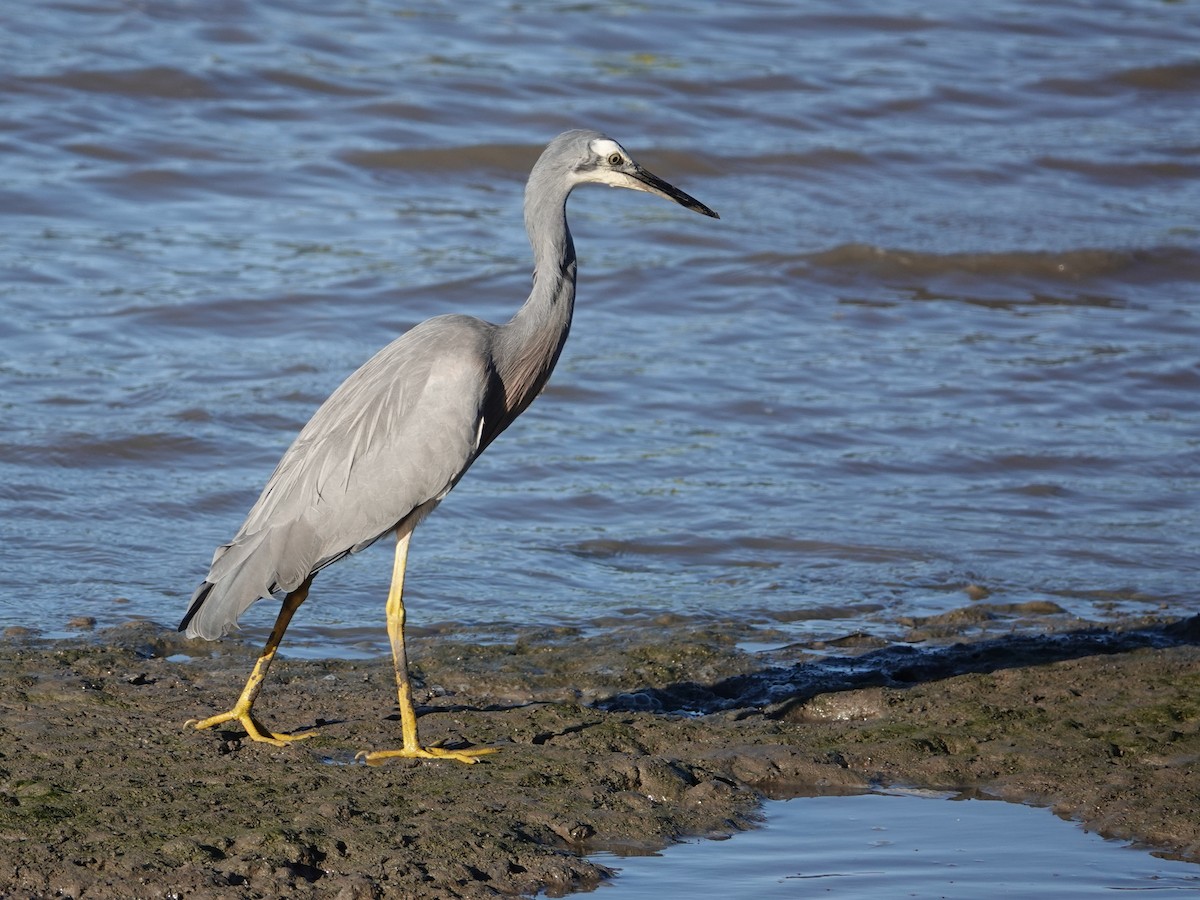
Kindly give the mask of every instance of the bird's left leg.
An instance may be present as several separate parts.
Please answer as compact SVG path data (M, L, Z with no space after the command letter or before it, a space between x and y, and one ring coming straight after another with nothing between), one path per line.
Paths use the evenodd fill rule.
M386 607L389 636L392 648L402 729L403 746L400 750L362 751L356 756L370 763L393 757L411 758L452 759L466 763L475 763L477 757L495 752L497 748L476 748L457 750L422 746L418 738L417 722L408 670L404 636L405 614L402 596L409 540L411 536L411 532L398 537L395 555L392 582Z
M231 721L238 721L252 740L285 747L288 742L313 736L317 732L307 732L296 734L282 734L269 731L252 715L252 707L260 691L272 660L294 613L306 598L312 581L311 576L298 588L286 596L273 628L237 702L231 710L200 720L189 720L185 725L192 725L197 729L205 729Z

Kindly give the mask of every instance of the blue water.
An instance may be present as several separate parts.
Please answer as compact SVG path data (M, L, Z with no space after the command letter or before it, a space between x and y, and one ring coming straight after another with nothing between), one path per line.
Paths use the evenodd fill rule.
M881 898L954 898L958 900L999 900L1003 898L1092 898L1117 893L1192 895L1200 893L1200 866L1168 859L1088 833L1043 809L975 799L953 802L945 795L913 792L837 797L813 797L767 803L764 827L721 842L691 841L648 857L597 856L597 860L619 872L594 895L605 900L660 900L665 897L723 898L727 900L812 897L866 900Z
M408 588L413 624L453 623L486 635L531 622L589 623L614 614L669 612L730 617L821 640L857 631L904 640L914 619L971 605L966 586L982 585L998 605L1048 600L1062 611L1026 621L997 612L997 629L1195 613L1200 472L1198 275L1200 21L1190 4L1129 2L874 3L868 13L833 3L500 4L395 6L344 2L92 2L7 5L0 17L0 625L61 637L72 620L177 622L215 547L232 535L282 451L323 398L362 361L418 319L455 310L504 321L528 293L530 262L519 215L523 180L542 146L561 129L585 124L610 131L646 165L720 211L719 223L631 192L580 190L569 207L580 256L578 315L547 393L495 444L414 539ZM283 652L382 652L382 605L391 561L378 549L323 573ZM245 617L254 639L274 612L262 603Z

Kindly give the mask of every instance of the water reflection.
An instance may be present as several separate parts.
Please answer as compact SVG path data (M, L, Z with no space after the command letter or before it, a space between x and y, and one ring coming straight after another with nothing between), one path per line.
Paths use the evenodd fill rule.
M693 841L644 857L600 854L592 858L619 870L616 878L598 892L615 900L677 896L745 898L797 897L815 891L832 898L953 896L983 899L1018 896L1094 897L1105 891L1161 891L1200 893L1200 866L1163 858L1086 832L1043 809L932 792L904 791L853 796L813 797L766 803L763 827L723 842Z

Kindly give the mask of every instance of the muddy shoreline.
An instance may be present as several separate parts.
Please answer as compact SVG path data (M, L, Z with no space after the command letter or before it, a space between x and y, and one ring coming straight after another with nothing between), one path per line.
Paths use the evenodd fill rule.
M672 621L584 636L567 629L529 630L501 643L480 644L436 635L413 640L423 736L430 742L491 744L502 750L476 765L397 761L371 767L353 762L356 751L390 746L396 737L389 661L278 661L256 712L277 731L319 726L319 736L284 749L250 743L235 726L197 734L182 722L229 707L257 650L246 643L192 644L163 628L140 622L74 641L47 642L12 633L0 641L0 892L7 896L130 897L487 897L590 889L609 874L582 855L597 849L658 848L680 836L728 834L753 826L761 798L860 790L880 784L970 791L1047 806L1108 836L1133 840L1175 857L1200 860L1200 617L1105 628L1080 626L1052 634L965 640L920 650L905 645L787 646L756 654L739 649L732 629L718 623Z

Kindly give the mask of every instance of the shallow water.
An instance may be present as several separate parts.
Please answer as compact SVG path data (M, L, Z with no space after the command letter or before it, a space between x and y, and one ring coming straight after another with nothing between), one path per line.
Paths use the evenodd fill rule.
M975 799L949 803L946 796L924 792L805 798L767 803L764 827L720 843L694 840L650 857L622 857L606 854L596 859L618 870L618 876L595 893L610 900L656 900L663 897L767 898L820 896L833 898L950 897L977 900L1014 897L1096 897L1108 892L1200 894L1200 866L1167 859L1084 831L1043 809Z
M376 349L419 319L453 310L504 321L527 294L530 266L519 213L523 178L546 140L568 126L606 129L648 166L721 212L719 223L631 192L580 190L569 207L581 264L574 331L547 392L489 451L415 538L408 587L414 624L456 623L482 632L533 622L586 624L631 611L725 616L820 640L860 631L903 638L913 618L968 606L967 585L986 587L1000 612L982 618L989 629L1041 628L1063 619L1195 613L1198 474L1200 207L1200 19L1189 4L1140 2L875 3L867 14L833 3L396 6L360 2L89 2L0 10L0 397L0 624L63 634L73 616L177 622L216 545L231 537L281 452L323 398ZM389 556L378 548L323 573L284 651L346 653L380 650ZM1058 604L1021 620L1000 607L1028 600ZM262 603L244 618L253 637L274 614Z

